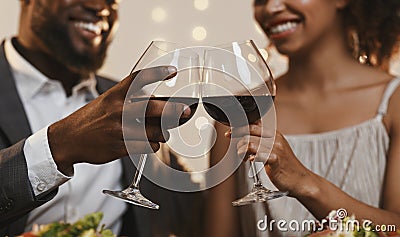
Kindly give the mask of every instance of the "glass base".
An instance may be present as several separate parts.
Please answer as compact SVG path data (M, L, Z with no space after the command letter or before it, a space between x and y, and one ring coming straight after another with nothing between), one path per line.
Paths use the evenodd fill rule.
M140 193L139 189L129 188L126 189L122 191L119 191L103 190L103 193L122 200L129 203L140 206L152 209L159 209L159 205L156 204L152 202L146 198Z
M274 191L272 191L268 189L263 186L257 186L255 185L250 193L243 197L239 199L232 202L233 207L234 206L241 206L250 204L258 202L263 202L284 196L288 195L288 192Z

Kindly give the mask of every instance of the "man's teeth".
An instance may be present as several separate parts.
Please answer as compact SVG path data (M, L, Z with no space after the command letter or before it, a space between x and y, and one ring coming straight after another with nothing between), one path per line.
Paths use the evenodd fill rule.
M76 26L82 29L92 32L97 35L100 35L103 29L105 30L109 29L108 28L107 24L105 24L101 22L94 23L82 22L79 22L75 23Z
M271 27L270 31L272 34L276 34L284 32L295 28L298 24L299 23L293 22L285 22L287 23L280 24L273 27Z

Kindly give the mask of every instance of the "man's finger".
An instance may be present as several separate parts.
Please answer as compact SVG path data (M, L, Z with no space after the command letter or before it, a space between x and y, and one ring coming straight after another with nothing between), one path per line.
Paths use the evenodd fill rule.
M119 93L125 97L129 89L132 93L136 92L146 85L159 81L169 79L175 76L178 70L173 66L159 66L157 67L149 68L136 71L127 76L111 89L109 91L119 91ZM134 95L129 95L129 97L136 96ZM132 84L132 90L130 88Z
M160 144L155 142L141 141L125 141L125 145L130 154L137 154L152 153L158 151L160 148Z
M186 118L190 117L192 112L189 106L185 104L181 103L170 102L159 100L150 100L146 99L144 100L132 100L131 102L124 105L124 116L133 118L138 118L151 117L155 118L157 117L174 118L179 117Z
M170 135L168 131L166 130L161 130L160 126L158 125L154 125L150 124L145 126L144 124L138 124L135 126L124 126L123 131L124 135L124 139L128 140L147 141L160 142L164 143L165 142L169 139Z
M131 74L132 86L132 87L131 91L134 92L139 90L145 86L146 85L151 84L155 82L166 80L176 76L177 72L177 71L176 67L172 66L158 66L156 67L148 68L136 71Z

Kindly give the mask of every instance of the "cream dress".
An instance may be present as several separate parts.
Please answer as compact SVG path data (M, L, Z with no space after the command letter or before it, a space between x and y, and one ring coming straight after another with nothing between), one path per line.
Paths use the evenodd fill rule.
M377 115L373 118L357 125L333 131L315 134L297 135L293 135L285 136L294 152L300 161L308 168L317 174L325 178L356 199L375 207L379 207L381 199L386 163L386 156L389 146L389 137L382 120L387 110L388 103L391 96L400 83L400 77L391 81L388 85L385 91L380 104ZM268 202L265 206L261 204L254 205L257 221L264 220L264 222L259 223L262 228L266 219L268 224L273 220L277 222L280 220L286 220L288 231L277 231L277 224L273 225L273 232L263 231L257 231L257 236L304 236L305 232L294 232L289 230L297 227L292 222L292 228L288 226L291 221L296 220L301 224L303 220L316 220L313 216L300 202L293 198L283 197ZM268 187L275 189L266 174L264 168L261 177L264 184ZM253 180L249 179L250 185Z

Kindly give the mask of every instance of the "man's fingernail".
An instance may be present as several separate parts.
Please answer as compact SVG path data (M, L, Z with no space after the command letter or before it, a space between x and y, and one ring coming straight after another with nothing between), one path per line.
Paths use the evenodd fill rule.
M189 106L185 105L183 107L183 115L186 116L190 116L191 112L191 110Z
M168 66L168 71L169 75L176 73L176 71L177 71L175 67L171 66Z
M255 154L251 154L248 156L248 160L253 161L255 160L256 156Z

